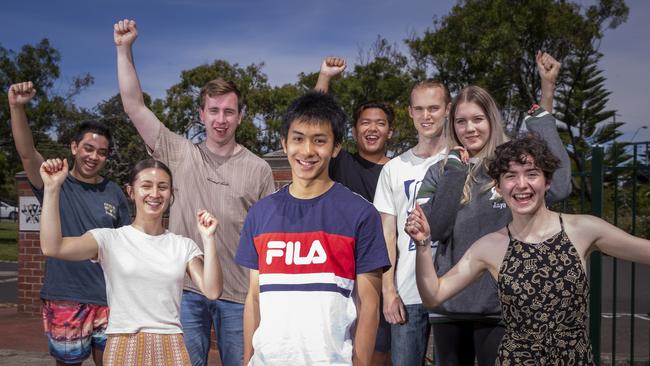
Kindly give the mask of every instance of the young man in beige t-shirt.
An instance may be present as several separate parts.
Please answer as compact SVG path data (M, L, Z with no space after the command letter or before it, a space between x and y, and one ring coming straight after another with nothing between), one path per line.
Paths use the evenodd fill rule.
M206 299L187 278L181 306L181 322L183 327L185 343L193 365L207 365L211 323L214 323L222 365L242 365L243 351L243 307L248 287L248 275L245 270L235 264L233 259L239 240L239 235L248 209L258 200L274 191L274 183L270 165L236 142L235 135L237 127L241 122L243 105L240 93L234 83L220 79L211 81L201 89L199 117L206 127L206 141L197 144L168 130L145 105L132 57L132 45L138 35L134 20L123 20L114 25L114 39L117 50L118 78L121 97L126 112L155 158L167 164L172 171L175 189L175 203L171 206L169 231L191 238L197 243L201 243L193 217L197 209L207 208L221 221L216 234L219 255L224 275L224 288L221 298L213 301Z

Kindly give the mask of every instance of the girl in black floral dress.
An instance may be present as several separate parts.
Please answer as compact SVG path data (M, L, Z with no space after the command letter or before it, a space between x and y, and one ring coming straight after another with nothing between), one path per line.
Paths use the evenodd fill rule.
M416 276L418 289L426 307L433 307L452 297L487 271L496 279L506 332L499 349L497 365L593 365L594 363L586 326L588 290L585 258L598 249L611 256L650 265L650 241L633 236L598 218L587 215L561 215L546 208L544 197L558 163L544 142L534 137L523 137L497 147L495 158L489 163L489 174L496 182L496 189L511 210L513 219L506 227L483 237L473 244L458 263L442 277L438 278L431 260L429 226L422 210L418 206L409 216L405 229L417 244Z

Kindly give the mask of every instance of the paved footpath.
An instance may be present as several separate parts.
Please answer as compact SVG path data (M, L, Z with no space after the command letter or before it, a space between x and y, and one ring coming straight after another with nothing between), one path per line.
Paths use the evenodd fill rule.
M43 330L42 320L37 317L30 317L18 314L15 304L0 304L0 366L24 366L28 365L39 366L52 366L53 360L48 353L46 337L43 334ZM217 350L211 350L209 356L209 365L222 365L219 361ZM88 360L82 366L90 366L94 364L92 361Z

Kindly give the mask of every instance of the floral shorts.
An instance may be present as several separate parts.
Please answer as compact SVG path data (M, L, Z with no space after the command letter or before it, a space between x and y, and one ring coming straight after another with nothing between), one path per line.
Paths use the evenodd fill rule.
M48 339L48 345L50 353L54 358L64 363L80 363L90 356L92 348L103 350L106 344L106 337L105 332L108 322L109 311L107 306L80 303L72 301L50 300L43 300L42 315L45 333Z

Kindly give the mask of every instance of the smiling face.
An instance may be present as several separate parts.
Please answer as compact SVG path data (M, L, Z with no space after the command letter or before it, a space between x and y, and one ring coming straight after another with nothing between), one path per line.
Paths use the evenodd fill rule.
M496 187L497 191L503 198L513 214L524 215L535 214L545 203L545 193L550 187L550 181L547 180L542 170L536 166L533 158L528 154L524 164L514 161L509 162L508 170L500 175Z
M411 104L409 107L409 114L413 120L414 124L419 136L430 138L437 137L441 135L444 122L447 112L447 105L445 91L440 87L421 87L413 90L411 94Z
M361 156L367 155L371 155L379 153L384 153L387 140L392 136L392 130L389 125L388 118L385 112L379 108L367 108L361 112L352 131L353 137L357 143L358 150Z
M156 168L146 168L139 172L135 180L132 185L127 186L127 190L130 198L134 201L136 209L136 215L157 216L161 217L169 205L172 194L171 179L168 173L162 169Z
M471 156L478 154L490 139L490 122L486 113L479 105L473 102L463 102L458 104L455 111L453 124L455 133L458 140Z
M291 168L293 181L299 181L306 185L316 180L329 181L329 176L328 169L331 158L337 156L342 146L335 142L333 131L330 123L324 122L303 122L294 120L289 127L287 138L282 140L283 149L287 156Z
M83 136L79 142L73 141L71 144L71 150L74 160L73 175L80 180L89 183L95 183L100 170L104 167L109 154L109 142L106 137L95 133L87 132Z
M203 108L198 112L201 120L205 126L208 143L215 144L220 147L229 145L235 143L235 135L237 127L241 122L242 116L239 110L237 94L230 92L225 94L212 96L206 95Z

